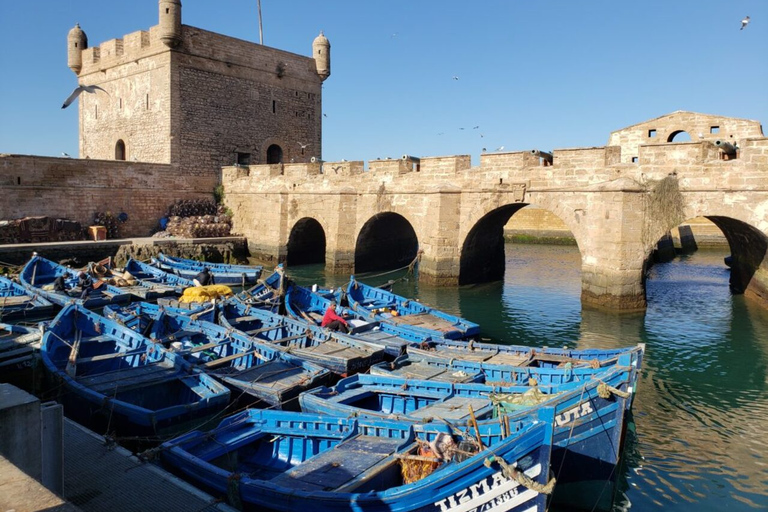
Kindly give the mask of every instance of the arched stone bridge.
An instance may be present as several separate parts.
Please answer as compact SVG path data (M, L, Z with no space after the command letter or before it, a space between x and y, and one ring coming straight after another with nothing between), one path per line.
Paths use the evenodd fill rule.
M479 166L472 167L469 156L372 160L365 171L363 161L224 167L222 176L227 204L234 212L234 231L247 236L253 256L295 263L324 260L329 269L345 272L361 272L407 264L421 250L420 278L445 285L502 279L504 270L503 226L518 211L529 203L556 213L572 231L582 255L582 303L620 310L633 310L645 308L644 277L647 261L658 240L681 222L696 217L707 217L724 232L734 257L731 286L764 301L768 298L768 142L758 122L678 112L612 133L608 147L555 150L551 163L530 151L482 154ZM676 142L671 139L683 131L693 135L691 142Z

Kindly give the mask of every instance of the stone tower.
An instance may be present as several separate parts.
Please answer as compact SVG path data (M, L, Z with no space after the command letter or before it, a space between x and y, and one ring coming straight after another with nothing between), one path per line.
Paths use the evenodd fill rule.
M159 16L160 38L167 46L173 48L179 45L182 39L181 11L182 7L180 0L159 0Z
M82 67L82 54L83 50L87 49L87 37L84 31L82 31L78 23L68 33L67 41L68 47L67 51L68 55L68 67L77 74L79 74Z
M321 30L320 34L313 40L313 56L315 60L318 75L324 80L330 76L331 70L330 43Z
M76 73L81 84L98 85L108 91L80 95L79 100L80 158L120 159L177 165L180 175L209 176L218 181L221 166L289 162L309 162L312 157L322 158L322 83L330 74L330 42L321 34L313 43L313 57L303 56L181 24L181 0L159 0L159 25L87 48L86 36L77 26L68 34L68 65Z

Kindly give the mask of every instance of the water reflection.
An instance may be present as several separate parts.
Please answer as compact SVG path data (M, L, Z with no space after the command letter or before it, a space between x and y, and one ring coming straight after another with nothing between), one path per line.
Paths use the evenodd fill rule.
M394 292L407 295L482 324L482 336L500 343L515 343L533 346L575 346L579 348L609 348L646 343L647 353L634 407L637 435L628 437L627 463L615 510L768 510L768 312L740 296L731 296L728 285L729 274L723 263L724 251L705 250L650 269L647 284L648 310L643 314L621 315L581 309L580 255L576 247L512 245L506 246L507 266L504 282L449 288L428 287L413 279L396 283ZM349 276L324 276L321 265L288 270L299 282L341 285ZM394 276L359 277L363 281L379 285Z

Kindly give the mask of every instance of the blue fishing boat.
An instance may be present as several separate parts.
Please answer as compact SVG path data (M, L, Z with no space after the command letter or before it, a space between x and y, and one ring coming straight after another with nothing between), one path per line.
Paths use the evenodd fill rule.
M185 315L163 307L145 303L140 306L140 316L131 318L131 308L119 310L110 307L109 314L121 318L128 318L128 325L143 332L156 343L168 348L194 366L196 370L211 375L242 393L246 393L274 407L298 407L294 400L300 393L326 381L330 376L328 371L271 343L248 336L238 331L197 318L195 314ZM208 315L210 310L206 310L201 314Z
M3 382L10 382L21 374L26 372L35 366L37 354L44 330L45 323L41 323L36 326L27 326L15 324L0 323L0 372Z
M64 307L46 329L42 342L41 357L46 368L59 384L60 398L68 414L97 427L122 432L129 435L173 433L196 424L220 412L229 403L230 393L228 389L207 375L193 371L191 366L181 357L166 350L159 344L119 323L96 314L76 303Z
M368 375L358 375L344 379L331 388L318 388L304 393L299 397L303 411L347 417L384 417L416 422L446 420L458 427L466 427L476 420L482 433L488 424L506 421L505 416L521 419L535 409L550 406L555 408L554 442L552 458L558 484L555 495L564 494L563 487L573 486L566 501L572 505L575 494L610 478L618 465L625 424L625 415L631 400L634 369L630 366L613 366L580 381L548 386L492 386L480 384L455 384ZM598 493L593 493L584 500L594 500Z
M314 291L308 288L291 283L287 288L284 301L286 313L293 318L312 326L320 326L325 312L332 302L337 302L336 313L346 318L350 329L349 335L361 341L383 347L387 355L395 357L403 354L410 343L416 343L431 339L432 335L426 332L416 331L373 319L351 308L345 307L338 304L339 296L335 293Z
M282 302L285 282L285 276L283 264L279 264L272 273L263 279L259 279L256 285L239 292L229 299L231 301L238 301L251 306L274 311L278 311Z
M371 367L371 374L409 378L424 379L436 373L440 375L462 372L471 375L479 373L483 376L482 382L493 385L527 385L532 378L540 385L557 385L591 378L605 369L615 365L633 368L633 379L637 379L637 373L641 367L645 348L644 344L639 344L635 347L626 349L617 354L613 350L605 351L585 351L591 355L586 361L597 361L597 364L591 362L587 364L559 363L546 363L535 366L523 366L508 364L498 364L482 360L442 357L427 351L414 351L409 348L409 353L391 363L380 363ZM600 359L600 354L606 357Z
M204 262L166 255L160 252L156 258L152 258L152 265L167 272L173 273L188 279L194 279L204 268L208 268L213 275L216 284L231 285L245 285L257 282L263 268L260 266L225 264Z
M485 382L485 375L481 368L464 368L454 367L450 364L443 364L422 362L416 359L412 359L405 353L391 361L379 363L371 366L369 373L373 375L392 376L418 380L426 380L440 382L464 383L473 382Z
M477 335L480 331L479 325L462 318L446 313L425 305L415 300L406 298L380 288L372 287L358 281L352 275L346 291L346 296L351 308L372 320L378 320L383 323L395 325L402 329L411 330L425 337L452 339L463 339Z
M129 302L131 295L116 287L94 279L94 285L90 294L84 299L80 299L81 291L78 285L78 276L79 272L44 258L35 253L23 268L19 276L20 283L29 291L45 298L55 304L62 307L71 303L81 304L90 309L103 307L108 304ZM53 289L55 279L63 275L66 291L57 291Z
M518 345L513 345L457 340L432 340L408 346L408 353L413 359L430 360L459 360L495 366L558 368L590 366L594 368L598 368L615 364L620 355L625 353L630 349L567 349L546 347L542 348ZM642 357L642 350L638 355Z
M379 345L372 345L356 339L303 323L287 317L256 308L238 301L227 301L219 305L219 320L222 325L238 330L261 341L272 344L280 349L330 370L338 375L350 375L354 373L367 370L370 366L383 360L385 351Z
M216 318L216 308L212 305L208 303L196 303L197 309L178 308L143 302L135 302L127 305L119 306L113 305L105 306L102 312L103 316L116 321L134 330L142 333L148 335L155 319L159 316L161 312L166 312L172 315L179 315L188 316L194 319L215 322Z
M160 297L173 296L180 296L186 288L195 286L192 280L164 271L150 265L130 258L124 268L125 273L112 272L114 279L120 279L121 289L143 300L153 300Z
M442 422L420 425L393 420L338 417L251 409L226 419L212 432L192 432L162 445L158 450L163 463L205 489L229 499L230 504L251 510L334 512L342 511L377 512L432 511L438 512L487 511L543 512L554 482L549 481L552 409L541 408L539 417L510 422L508 430L499 421L481 428L481 435L459 431Z
M15 321L23 319L40 318L52 316L54 307L52 303L44 297L35 292L29 290L8 278L0 276L0 320L5 321Z

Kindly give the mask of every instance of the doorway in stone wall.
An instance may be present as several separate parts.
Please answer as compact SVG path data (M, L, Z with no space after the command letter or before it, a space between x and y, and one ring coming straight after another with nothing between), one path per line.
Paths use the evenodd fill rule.
M282 163L283 159L283 153L282 149L279 145L273 144L268 147L267 152L267 164L273 164Z
M126 147L124 141L121 139L116 142L115 148L115 160L126 160Z

